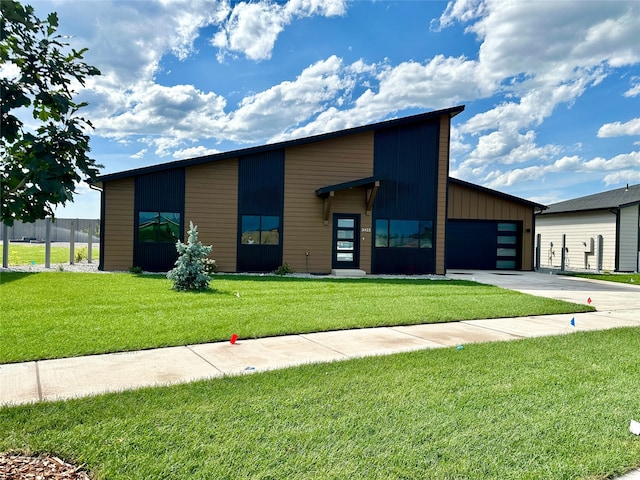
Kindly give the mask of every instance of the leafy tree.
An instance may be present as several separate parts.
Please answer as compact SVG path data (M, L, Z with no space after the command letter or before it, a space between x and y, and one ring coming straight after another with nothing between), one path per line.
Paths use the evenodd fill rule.
M69 49L62 35L57 34L58 18L56 13L50 13L45 21L35 17L33 6L24 6L14 0L1 0L0 35L0 63L4 72L0 77L1 136L0 145L1 221L11 226L15 220L30 222L53 215L53 206L71 201L77 184L84 179L95 180L101 166L87 156L89 145L88 129L93 128L90 121L77 115L79 110L88 104L74 102L73 97L77 86L84 85L87 77L101 74L98 69L81 61L87 49ZM16 114L20 108L32 112L35 126L24 124Z
M173 288L177 290L204 290L209 288L210 278L206 271L206 261L207 257L212 250L212 246L204 246L198 239L197 227L190 221L190 228L188 232L188 242L185 244L178 240L176 244L176 249L180 255L175 264L177 266L167 273L167 277L174 282Z

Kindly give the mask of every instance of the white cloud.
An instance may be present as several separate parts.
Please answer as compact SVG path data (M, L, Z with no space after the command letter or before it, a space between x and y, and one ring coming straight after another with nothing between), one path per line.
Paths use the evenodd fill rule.
M212 45L220 49L219 61L224 58L224 52L230 51L243 53L252 60L262 60L270 58L276 40L288 21L283 14L283 8L276 4L268 2L247 3L241 2L235 6L229 18L222 29L216 33L212 40Z
M637 48L637 24L640 13L640 5L629 2L582 2L578 4L571 2L505 2L501 0L485 0L480 8L472 2L465 10L463 1L456 18L463 21L477 18L477 22L467 27L482 40L479 58L487 74L507 78L528 72L559 82L574 75L577 69L589 69L604 62L613 66L639 62L640 52Z
M148 150L148 149L145 148L130 156L130 158L138 160L144 158Z
M519 102L512 101L503 103L494 108L475 115L461 127L462 132L476 134L488 130L498 129L507 130L517 130L539 125L552 114L557 105L561 103L569 103L584 92L588 85L597 78L598 74L594 72L591 76L587 75L573 79L569 82L559 85L550 84L532 88L522 95Z
M395 67L383 70L379 76L379 90L375 97L376 102L387 105L393 104L397 105L396 110L409 107L438 108L454 105L469 99L481 98L490 94L495 89L497 85L478 76L478 63L462 57L446 57L442 55L438 55L424 64L411 61L402 63Z
M622 170L606 175L603 180L606 185L610 185L633 184L640 183L640 169L636 169L634 170Z
M95 120L96 133L105 137L119 138L135 135L147 137L144 143L155 146L157 154L161 156L169 155L171 146L178 147L201 138L205 138L246 143L255 143L287 131L293 125L304 122L326 109L328 104L338 101L352 90L355 82L353 70L344 66L340 58L334 56L317 62L304 69L294 80L283 82L261 92L245 97L234 111L226 112L226 99L211 92L203 92L190 85L179 85L167 87L151 83L141 84L130 90L126 98L126 106L115 114L101 117Z
M141 83L128 92L123 111L97 119L93 122L97 133L103 136L116 138L131 135L168 134L184 138L196 138L200 135L201 123L207 119L214 119L224 115L225 99L212 93L202 92L190 85L178 85L171 87L167 87L152 83Z
M457 21L468 22L482 14L485 6L483 1L479 0L453 0L448 2L447 6L445 10L438 21L433 21L432 26L439 29L449 26Z
M173 158L178 159L185 159L199 157L219 153L219 150L215 149L208 148L203 146L199 146L195 147L191 147L180 150L176 150L173 154Z
M626 91L623 95L625 97L635 97L639 95L640 95L640 77L634 77L632 80L633 83L630 89Z
M377 80L377 89L368 88L354 101L345 108L340 109L333 107L325 109L314 120L271 139L276 140L305 136L362 125L388 118L390 114L410 108L433 109L444 108L489 94L492 88L476 75L477 63L461 57L456 58L439 55L424 64L413 61L404 62L394 67L386 65L366 64L361 60L343 68L342 74L349 78L350 73L360 74L350 83L363 85L363 79Z
M347 92L353 87L353 79L349 74L348 69L344 69L341 58L334 56L308 66L294 81L285 81L262 92L244 98L237 110L229 114L224 130L225 138L237 141L254 141L258 139L276 135L326 109L328 104Z
M236 4L220 30L215 34L211 41L212 45L221 49L218 58L221 62L227 52L239 52L252 60L264 60L270 58L276 41L280 33L296 18L308 17L316 15L327 16L343 15L346 10L344 1L340 0L323 1L319 0L292 0L283 5L269 0L263 0L256 2L240 2Z
M458 22L468 25L465 30L476 34L480 45L475 75L485 79L486 85L497 85L490 94L504 95L505 100L494 107L476 114L460 125L456 144L462 151L456 152L456 162L452 172L460 178L487 183L494 188L541 180L547 175L562 171L594 171L621 168L625 161L621 157L605 161L595 159L588 161L572 157L565 157L551 164L547 164L562 151L558 145L536 145L535 130L554 114L559 105L570 105L589 89L599 84L615 67L640 62L640 52L637 48L637 25L640 20L640 5L632 2L582 2L579 6L572 2L505 2L500 0L450 1L440 20L441 29ZM636 131L634 121L623 124L607 124L600 131L607 134ZM517 169L503 169L500 165L525 164ZM637 94L632 87L625 95L630 96Z
M633 168L640 169L640 151L632 151L634 152L625 153L617 155L609 159L606 159L599 157L584 162L580 167L580 171L597 172L608 171L627 168Z
M527 182L537 181L543 177L545 173L544 171L536 166L529 167L521 168L504 172L500 171L491 171L485 178L485 182L489 188L496 188L506 187Z
M306 17L314 15L329 16L340 16L346 14L346 4L344 0L289 0L284 7L288 15L292 17Z
M604 124L598 131L597 136L601 138L622 136L631 135L640 135L640 118L636 118L624 123L618 122Z
M630 176L635 178L640 170L640 150L628 153L620 154L608 159L597 157L589 160L585 160L577 156L563 157L550 164L532 166L505 171L494 170L484 177L483 184L488 183L489 188L497 188L506 187L525 182L538 181L551 174L561 174L568 172L572 174L587 173L614 172L604 177L609 179L604 182L610 184L619 182L621 177L625 175L629 176L629 172L635 172Z
M170 53L183 60L193 52L193 43L203 27L221 23L229 12L225 1L199 0L186 0L131 2L101 0L97 2L63 2L59 3L39 2L43 11L58 10L61 23L59 31L64 34L68 29L77 33L71 42L78 47L88 47L86 58L89 63L99 66L104 76L96 80L110 88L127 87L138 82L151 80L157 71L158 64L163 55Z

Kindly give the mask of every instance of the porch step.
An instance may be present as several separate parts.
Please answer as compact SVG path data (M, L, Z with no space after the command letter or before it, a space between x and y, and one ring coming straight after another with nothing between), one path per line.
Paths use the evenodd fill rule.
M358 269L331 269L331 275L338 277L348 277L352 278L357 277L362 277L366 276L366 272L362 270Z

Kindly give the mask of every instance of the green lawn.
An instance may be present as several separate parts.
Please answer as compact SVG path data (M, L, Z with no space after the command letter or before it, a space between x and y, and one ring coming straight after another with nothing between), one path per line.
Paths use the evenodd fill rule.
M25 245L17 243L10 243L9 248L9 258L8 256L9 265L45 265L45 244L29 245ZM51 246L50 265L70 263L70 247ZM83 260L87 259L88 247L76 245L74 249L74 257L81 255ZM99 258L99 249L97 243L92 246L92 261L97 263Z
M449 348L301 367L258 374L60 402L0 409L0 451L16 450L26 453L48 452L87 467L97 479L465 479L608 479L640 465L640 440L629 432L630 419L639 416L640 354L640 327L467 346L462 350Z
M640 286L640 273L627 273L605 274L598 274L576 273L571 273L567 275L569 275L578 277L605 281L616 282L621 283L632 284Z
M169 280L159 275L138 276L129 274L88 274L63 272L23 273L2 273L0 280L0 310L2 314L2 335L0 341L0 363L5 363L225 340L235 333L244 338L377 326L443 322L471 319L589 311L594 308L520 293L467 281L415 279L315 279L269 276L216 276L211 283L215 290L198 293L173 291Z

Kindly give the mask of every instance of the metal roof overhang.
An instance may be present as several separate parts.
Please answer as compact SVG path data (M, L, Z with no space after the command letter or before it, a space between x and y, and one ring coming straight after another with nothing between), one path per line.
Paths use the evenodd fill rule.
M365 199L366 207L366 214L371 216L372 206L381 182L381 177L377 176L372 176L338 184L323 187L316 190L316 195L324 199L323 220L325 225L328 225L329 218L331 211L331 204L336 192L356 188L366 188L366 195Z

